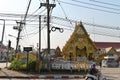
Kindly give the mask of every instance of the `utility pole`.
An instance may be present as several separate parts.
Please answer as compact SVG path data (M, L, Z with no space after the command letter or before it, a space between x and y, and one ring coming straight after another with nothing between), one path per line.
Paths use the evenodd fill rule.
M25 24L25 23L21 21L16 23L20 25L18 26L14 26L13 29L17 29L18 30L18 34L16 42L16 46L15 55L16 58L16 53L18 52L18 48L20 36L21 30L22 32L23 24Z
M50 14L50 9L49 0L46 0L47 13L47 31L48 41L47 39L48 47L48 53L50 56L50 23L49 25L50 21L50 17L49 12ZM48 56L48 55L47 54L47 56Z
M47 49L48 53L47 55L48 59L50 59L50 57L48 57L48 54L50 55L50 23L49 25L50 21L50 11L51 7L52 9L57 5L53 4L51 4L50 5L49 0L46 0L46 3L41 3L41 6L45 6L47 9ZM50 64L48 61L48 65L49 67L48 67L50 71Z
M0 20L4 21L3 27L2 36L0 47L0 60L2 60L2 49L4 36L5 28L5 20L4 19L0 19Z
M16 58L16 54L18 51L18 47L20 36L21 30L22 32L23 24L25 25L28 12L30 7L31 1L32 0L29 0L29 3L24 17L23 21L21 20L20 22L16 22L20 24L19 26L14 26L13 29L17 29L18 30L18 34L16 44L15 56Z
M38 65L39 69L38 67L40 73L40 64L41 56L40 51L41 53L41 15L39 15L39 49L38 53L39 51L38 56Z
M16 58L16 54L18 51L19 40L21 31L22 31L22 26L21 28L22 24L20 21L20 25L18 29L18 33L16 45L15 56Z

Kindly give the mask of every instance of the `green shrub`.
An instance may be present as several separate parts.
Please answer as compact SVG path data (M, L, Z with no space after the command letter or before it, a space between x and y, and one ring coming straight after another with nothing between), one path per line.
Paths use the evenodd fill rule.
M16 59L12 61L10 67L10 69L15 70L20 70L21 69L21 65L23 65L23 61L19 59L18 60Z
M23 60L19 59L16 59L12 61L10 66L9 69L20 71L26 71L27 69L27 62ZM28 64L29 71L35 71L36 66L36 62L31 59L29 59Z
M34 61L31 59L29 59L28 65L29 67L30 72L31 71L35 71L36 65L36 61Z
M26 71L27 65L26 64L22 64L20 67L20 69Z
M9 58L9 62L12 62L14 59L13 55L10 55Z

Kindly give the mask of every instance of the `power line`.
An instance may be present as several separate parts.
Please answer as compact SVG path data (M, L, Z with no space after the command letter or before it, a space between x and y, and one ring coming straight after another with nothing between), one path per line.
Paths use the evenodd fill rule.
M60 2L57 0L58 3L62 10L64 14L66 19L67 19L67 16L64 9L63 8Z
M113 6L120 7L120 5L109 3L104 2L95 0L88 0L91 1L104 4Z
M39 31L35 31L37 32L33 32L28 34L22 35L24 36L28 35L27 36L35 35L39 33Z
M96 24L95 23L93 24L94 23L82 22L86 25L89 25L98 27L103 28L111 29L120 30L120 27L113 26L109 26ZM67 19L53 16L52 15L52 19L55 19L53 20L58 22L58 20L61 21L67 22L71 21L73 23L77 23L79 22L71 19ZM12 21L17 21L17 19L4 19L9 21L11 20ZM31 24L27 23L27 25L39 25L37 24ZM33 21L31 22L35 21L34 22L37 20L27 20L29 21ZM63 25L63 23L61 24L64 26L69 26L67 25ZM9 25L13 25L11 24L6 24ZM53 21L52 23L54 23ZM60 24L59 22L58 24Z
M120 36L112 35L101 33L90 32L91 34L95 34L105 36L113 37L120 38Z
M64 14L66 19L68 19L68 17L65 12L65 11L60 2L57 0L57 1L61 8ZM70 21L69 21L72 26L73 26L72 22Z
M105 36L113 37L120 38L120 36L108 34L95 32L89 32L88 30L88 33L93 34ZM72 29L63 28L66 30L70 30L68 31L74 30Z
M44 0L39 0L41 4L42 1L45 2Z
M43 9L41 12L37 13L39 14L43 13L46 9L47 8ZM38 15L35 15L34 18L38 18ZM29 23L33 22L34 21L30 21ZM34 17L30 18L33 19L33 18ZM30 19L29 18L29 20L30 20Z
M25 16L24 16L23 22L20 23L21 26L20 27L22 27L22 25L23 23L26 24L26 18L27 18L28 13L31 3L32 0L29 0L28 6L27 6L27 9L25 13ZM23 29L26 33L27 34L26 27L23 27ZM17 31L22 32L20 30ZM18 36L18 39L19 39L19 36ZM17 50L17 48L16 49ZM19 34L20 35L20 34ZM17 43L18 44L18 43Z
M83 22L83 24L87 25L96 26L101 28L105 28L110 29L120 30L120 28L118 27L114 27L106 26L95 24L94 24ZM66 20L66 19L53 16L53 19L55 19L56 22L52 22L52 24L55 24L67 27L71 27L67 25L63 25L61 22L61 24L57 21L56 20L66 21L70 21L68 20ZM104 32L100 33L102 32L97 33L99 32L95 33L94 34L106 36L115 37L120 37L112 34L105 34ZM72 30L74 29L64 28L66 30ZM76 22L78 21L71 20L71 21L75 23ZM37 32L33 32L33 35L36 34L37 34ZM37 24L31 24L34 25L39 25ZM32 36L32 33L30 33L31 34ZM30 25L29 23L28 25ZM56 23L57 22L59 23ZM28 35L29 37L29 34Z
M76 4L63 1L59 1L62 3L74 6L81 7L94 10L105 12L110 13L116 14L120 14L119 12L112 11L106 10L95 8L84 6Z
M119 9L108 7L95 4L84 2L76 0L72 0L72 1L77 2L84 4L95 6L103 8L108 9L119 11L120 9Z
M32 15L36 13L40 8L40 7L36 9L32 14L27 17L28 18Z
M87 22L81 22L86 25L90 25L103 28L111 29L120 30L120 27L111 26L107 26L103 25L95 24ZM66 19L54 16L52 16L54 20L55 19L63 21L68 21L69 22L70 21L74 23L79 23L79 21L74 20L70 19Z
M36 31L35 29L35 31L28 34L22 35L23 37L27 35L28 36L35 35L39 33L39 31ZM46 27L42 27L41 31L42 30Z
M107 26L96 24L89 23L87 22L82 22L86 25L97 26L97 27L110 29L119 30L120 30L120 27L115 27Z
M96 24L91 23L87 22L82 22L86 25L89 25L98 27L103 28L111 29L120 30L120 27L118 26L109 26ZM10 14L0 13L0 16L5 17L3 16L8 17L12 17L12 19L4 19L7 21L18 21L20 19L13 19L13 17L19 17L23 15L24 14ZM71 21L72 23L76 23L80 22L75 20L63 18L54 16L50 17L55 21L59 22L56 20L67 22ZM38 22L38 20L36 19L34 20L25 20L27 21L36 22L34 21ZM40 15L31 15L33 18L32 19L36 17L37 16L38 17ZM42 17L46 17L46 15L41 15ZM30 25L29 23L26 24ZM34 25L34 24L30 24L32 25ZM37 25L36 23L35 25ZM64 24L64 26L65 26L65 25ZM67 26L68 26L68 25L67 24Z
M98 29L99 31L96 31L98 33L95 33L101 35L105 36L103 35L113 37L120 37L115 34L111 33L106 33L106 31L102 32L98 32L101 31L104 31L101 29L102 30ZM65 26L65 25L58 23L54 23L53 21L53 25L54 24ZM72 30L73 32L74 28L70 29L66 28L63 29L68 30ZM88 23L84 23L84 22L82 23L88 25ZM103 27L105 26L100 26ZM93 26L92 24L91 26ZM68 25L67 27L69 27ZM116 30L118 30L117 28ZM88 31L90 31L89 29ZM110 29L111 29L111 28L110 27ZM120 30L120 29L119 28L119 30ZM115 31L114 30L114 32L115 32ZM92 34L93 34L93 33L92 32Z
M40 3L43 1L39 0Z
M53 26L54 24L62 26L64 26L64 28L67 27L71 28L70 27L69 25L65 25L61 23L57 22L59 23L55 22L52 22ZM74 29L73 26L72 29Z
M104 36L115 37L119 38L120 36L117 36L115 33L115 35L107 33L101 32L103 33L96 31L98 32L92 32L88 31L88 33L100 35ZM38 34L38 31L34 31L36 32L32 32L26 35L30 36ZM65 28L63 29L66 30L73 31L75 29L71 29ZM42 29L42 31L44 27L45 28L44 26ZM23 36L25 36L24 34Z

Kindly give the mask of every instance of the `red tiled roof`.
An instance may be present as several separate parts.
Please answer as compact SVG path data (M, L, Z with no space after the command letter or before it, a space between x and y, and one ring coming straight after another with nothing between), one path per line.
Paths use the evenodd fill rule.
M96 47L101 48L103 48L112 47L116 49L120 48L120 42L95 42Z

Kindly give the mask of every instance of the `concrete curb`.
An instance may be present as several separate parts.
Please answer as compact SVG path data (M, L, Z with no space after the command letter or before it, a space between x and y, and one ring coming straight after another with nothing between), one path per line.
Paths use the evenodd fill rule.
M23 79L83 79L84 77L80 75L81 76L75 75L42 75L38 76L0 76L0 78L8 78L6 79L10 78Z
M84 77L82 76L75 76L69 75L65 75L59 76L61 75L57 75L53 76L39 76L39 78L44 79L82 79Z

